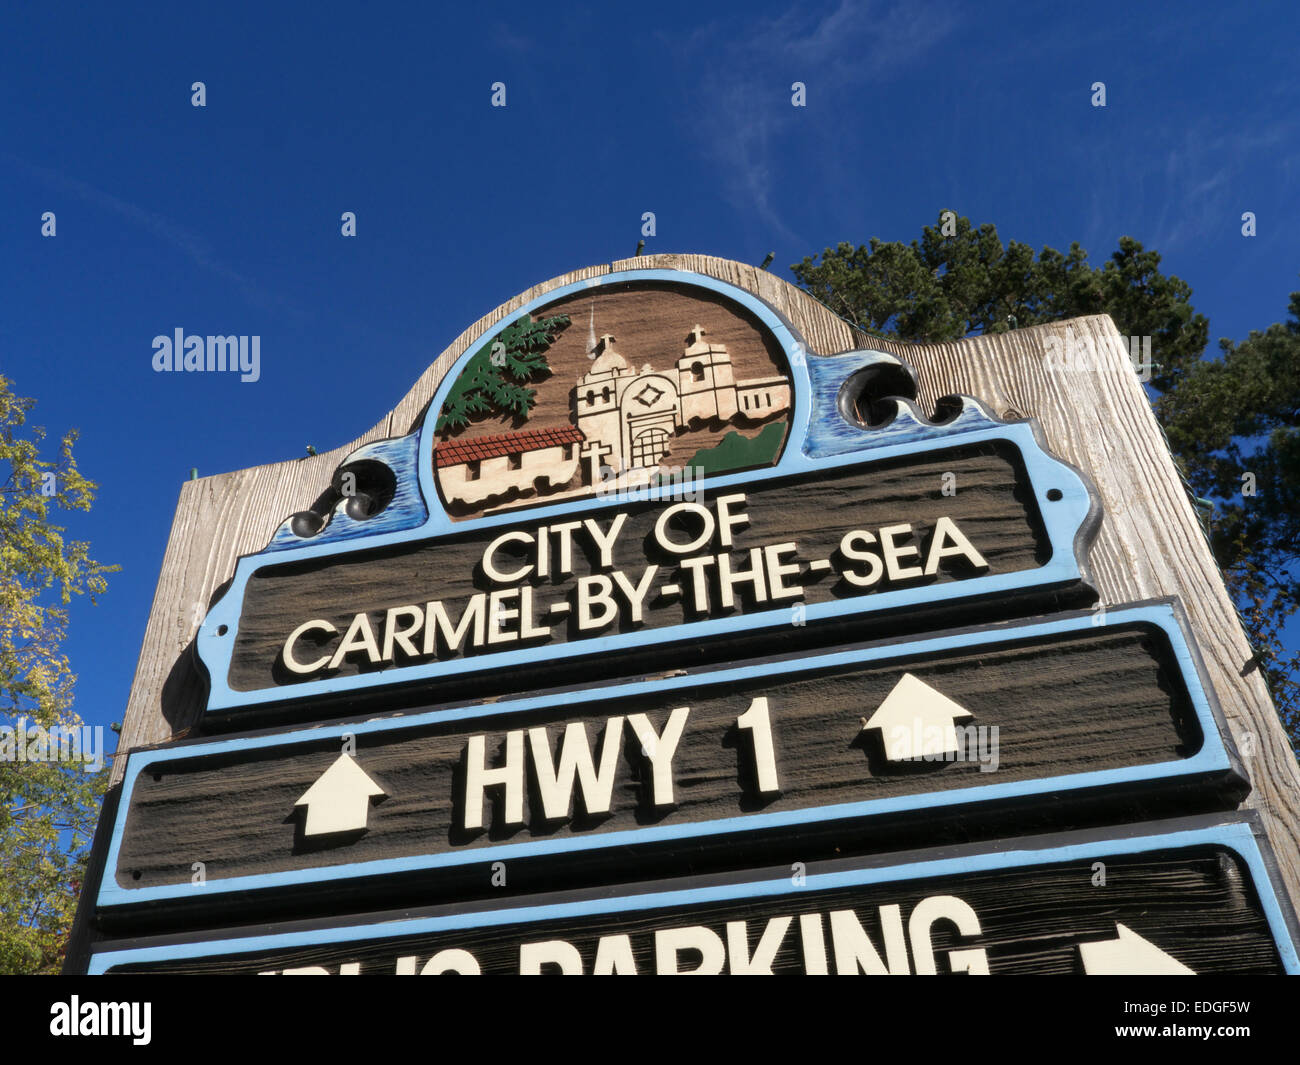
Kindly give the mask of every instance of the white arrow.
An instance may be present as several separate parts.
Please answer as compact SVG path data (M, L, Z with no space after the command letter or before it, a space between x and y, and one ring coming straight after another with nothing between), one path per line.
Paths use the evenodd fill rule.
M973 717L969 711L908 672L901 678L869 719L863 721L863 731L875 728L881 729L887 759L891 761L915 760L925 757L939 761L949 754L956 755L960 751L954 723L956 719Z
M1118 935L1116 939L1079 944L1085 972L1090 975L1197 975L1194 971L1122 924L1116 923Z
M371 797L387 795L385 791L374 782L349 754L343 753L296 802L295 807L307 807L304 835L308 837L360 830L366 827Z

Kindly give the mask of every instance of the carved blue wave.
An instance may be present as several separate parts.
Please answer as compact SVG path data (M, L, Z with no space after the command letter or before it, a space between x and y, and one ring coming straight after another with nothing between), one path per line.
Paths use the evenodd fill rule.
M428 511L419 489L419 431L407 436L379 441L364 445L349 455L342 465L366 459L383 463L392 471L396 482L396 493L387 507L378 514L363 520L355 520L346 513L344 499L337 503L325 526L313 536L301 537L294 534L289 518L277 529L266 549L272 551L301 547L308 544L340 542L385 533L419 527L427 521Z
M856 351L833 357L808 356L803 360L810 377L812 404L809 426L802 451L810 457L823 457L895 446L922 440L934 440L1007 424L992 416L977 400L961 395L962 410L954 417L941 423L931 422L916 404L906 398L898 400L896 416L886 425L868 428L849 422L840 413L838 401L840 391L848 378L858 371L876 364L906 366L894 356L878 351Z

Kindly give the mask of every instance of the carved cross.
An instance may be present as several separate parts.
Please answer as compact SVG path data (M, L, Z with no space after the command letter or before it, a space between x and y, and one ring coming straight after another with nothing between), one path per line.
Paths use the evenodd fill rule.
M600 473L602 464L600 459L613 453L613 448L602 443L598 440L592 440L583 444L580 455L590 463L590 484L597 485L601 482Z

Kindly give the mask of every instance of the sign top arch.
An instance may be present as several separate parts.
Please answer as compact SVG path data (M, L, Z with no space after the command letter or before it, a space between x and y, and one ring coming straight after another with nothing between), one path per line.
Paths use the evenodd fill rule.
M701 645L751 632L930 611L957 602L1085 589L1085 542L1099 515L1090 487L1078 472L1049 454L1030 420L1002 420L972 396L947 396L929 413L917 403L917 379L904 360L872 348L817 354L776 306L727 280L694 271L650 267L581 278L533 296L477 332L448 369L410 433L364 444L337 466L318 509L287 517L263 551L240 558L231 586L201 626L196 646L210 679L209 721L250 709L413 687L441 697L450 679L562 663L591 667L687 641Z

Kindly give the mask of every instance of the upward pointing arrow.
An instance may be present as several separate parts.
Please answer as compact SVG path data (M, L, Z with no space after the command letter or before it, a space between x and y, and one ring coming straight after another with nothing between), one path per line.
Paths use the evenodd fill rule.
M386 791L373 781L349 754L343 753L295 803L295 807L306 807L304 835L308 837L360 830L366 828L371 797L386 795Z
M886 756L889 761L913 760L925 757L937 760L960 751L954 721L973 716L968 710L910 673L905 673L871 717L863 722L863 731L876 728L881 730Z
M1116 923L1118 935L1116 939L1080 944L1079 948L1086 973L1090 975L1197 975L1194 971L1122 924Z

